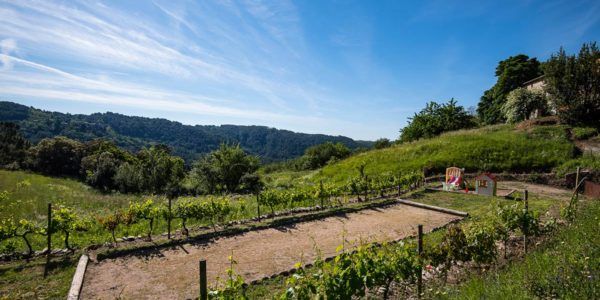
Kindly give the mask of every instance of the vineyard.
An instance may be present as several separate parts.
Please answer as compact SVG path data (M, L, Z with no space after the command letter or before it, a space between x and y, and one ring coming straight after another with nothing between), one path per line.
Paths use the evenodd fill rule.
M348 299L353 297L377 294L387 300L392 292L404 297L417 294L417 284L422 271L430 277L435 276L447 282L449 270L458 263L470 263L480 270L484 270L497 259L498 251L497 242L503 242L504 257L506 257L508 239L518 233L525 238L555 231L555 222L540 223L539 215L528 210L524 201L510 205L496 204L484 220L476 220L457 225L450 225L444 234L433 235L420 247L416 240L408 240L402 243L362 244L354 251L347 251L343 245L337 249L338 255L331 261L317 259L313 267L301 268L285 282L286 287L278 293L280 299L312 299L317 296L329 299ZM246 291L239 283L241 279L235 272L235 256L229 271L231 275L222 287L212 291L211 295L219 299L232 299L247 298ZM393 291L389 288L393 284L397 288Z
M207 259L207 280L210 286L219 286L218 276L223 280L227 280L228 256L232 255L237 262L236 271L247 283L294 269L296 263L311 264L320 257L324 259L338 254L335 249L342 245L346 252L366 243L392 241L413 235L418 223L425 223L427 231L459 219L459 217L403 205L392 205L333 216L321 219L265 229L250 231L242 234L204 241L191 242L173 247L154 249L129 255L103 259L96 264L89 264L83 288L84 298L114 298L120 293L125 298L139 298L149 294L162 298L191 298L198 294L197 277L198 260Z
M74 248L73 239L79 248L95 244L111 242L115 244L121 241L130 240L143 235L150 241L157 232L171 231L171 223L179 223L177 231L181 237L190 237L190 226L209 226L215 231L225 226L253 219L258 221L279 215L312 210L321 210L331 207L341 207L353 202L363 202L367 200L401 192L416 186L422 181L422 176L415 174L409 174L402 176L385 176L370 178L362 173L344 185L333 185L321 182L318 185L292 189L266 189L255 194L257 195L227 196L185 197L174 199L151 197L144 200L131 201L128 205L120 209L112 210L106 209L102 212L86 213L61 203L54 205L48 213L53 216L49 227L43 211L37 210L33 218L15 218L9 213L0 224L0 246L6 258L30 257L46 245L46 236L49 234L61 240L65 249L70 250ZM5 190L0 196L3 203L8 203L7 207L18 204L10 201L11 193L23 193L32 187L27 181L20 181L9 190Z

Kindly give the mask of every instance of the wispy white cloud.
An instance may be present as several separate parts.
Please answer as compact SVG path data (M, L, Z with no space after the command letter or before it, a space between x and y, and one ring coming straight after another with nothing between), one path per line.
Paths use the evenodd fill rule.
M13 39L7 38L9 39L6 39L0 40L0 52L2 55L0 58L0 62L2 62L2 69L0 70L6 71L11 69L12 67L12 61L8 58L8 54L9 55L17 49L16 41Z
M302 65L299 60L302 43L292 3L261 4L249 2L235 4L239 18L227 23L217 14L206 14L204 4L186 3L184 8L177 8L169 3L155 3L155 7L194 34L193 38L187 34L175 34L172 29L134 12L130 12L91 2L78 2L66 4L43 1L25 1L15 2L0 1L0 36L12 37L27 47L28 52L51 60L68 58L69 67L105 71L124 72L137 78L119 78L134 82L141 79L159 81L178 81L178 85L196 85L205 90L219 91L214 94L226 95L242 105L251 102L267 110L274 108L293 113L307 103L311 109L319 106L313 104L318 95L305 96L313 92L305 90L301 79L308 74L285 73L277 62L287 60ZM259 55L255 54L257 43L261 48ZM246 35L254 39L247 43ZM273 57L265 56L269 52Z
M31 97L37 99L64 100L87 103L104 104L199 115L242 118L258 121L272 126L277 123L298 126L305 124L333 125L342 128L349 125L344 122L313 116L304 116L264 111L249 108L243 109L220 105L223 101L193 94L169 91L153 87L117 81L108 78L100 79L93 79L69 73L62 70L8 55L1 54L0 59L9 61L15 68L10 72L0 72L0 89L4 95Z

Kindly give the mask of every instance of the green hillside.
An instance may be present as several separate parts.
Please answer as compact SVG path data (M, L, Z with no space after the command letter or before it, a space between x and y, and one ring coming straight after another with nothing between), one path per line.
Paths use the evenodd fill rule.
M506 172L536 172L550 171L576 156L576 149L573 143L568 139L567 127L558 125L550 126L540 126L525 130L520 130L508 125L498 125L470 130L464 130L447 133L435 138L400 144L389 148L365 152L326 166L312 177L313 181L325 180L340 183L357 174L357 168L362 164L366 165L365 170L367 175L395 174L399 172L422 171L425 167L429 172L442 173L448 166L456 166L465 168L467 172L481 171Z
M310 134L300 133L261 126L220 125L222 126L202 125L191 126L164 119L128 116L110 112L87 115L50 112L11 102L0 101L0 121L15 122L21 127L21 131L26 138L35 143L42 139L61 135L81 141L87 141L98 138L102 138L112 140L119 146L131 151L137 151L141 148L160 143L172 147L174 154L183 158L189 163L200 155L217 149L222 142L239 143L242 148L253 155L257 155L265 162L283 160L297 157L303 154L306 148L329 141L335 143L340 142L352 149L360 147L370 147L372 143L365 141L356 141L348 137L319 134Z
M0 191L5 195L2 199L0 214L0 218L12 217L17 218L25 218L37 220L45 220L48 202L77 208L79 211L96 213L102 211L108 211L116 208L128 206L130 201L140 198L132 195L112 194L103 194L88 186L76 180L50 177L34 174L29 172L0 170Z

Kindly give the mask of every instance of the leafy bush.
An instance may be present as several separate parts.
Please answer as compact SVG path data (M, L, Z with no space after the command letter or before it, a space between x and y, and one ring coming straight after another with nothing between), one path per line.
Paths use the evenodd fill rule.
M62 232L64 236L64 244L66 249L71 249L69 242L69 238L70 234L76 231L85 231L86 227L80 218L70 208L62 207L57 208L53 209L52 218L52 232Z
M474 127L476 124L474 118L462 106L458 106L456 100L452 99L447 103L439 104L433 101L426 104L426 107L417 114L410 118L408 125L401 130L400 141L405 142L413 141L423 138L430 138L438 135L444 132Z
M137 222L139 220L147 220L149 228L147 236L150 240L153 230L154 226L154 222L160 215L161 211L159 207L155 205L153 199L148 199L144 202L136 203L131 203L129 207L128 213L133 216L133 222Z
M598 135L598 129L591 127L574 127L572 130L573 137L578 140L585 140L594 137L594 136Z
M386 148L391 146L392 144L390 140L386 138L381 138L377 140L376 140L373 145L373 149L381 149Z
M558 177L563 177L568 173L574 172L579 166L581 169L594 170L600 170L600 156L591 154L584 154L583 156L573 159L567 161L563 163L555 169L555 171Z
M204 193L211 194L222 191L233 192L238 191L242 183L242 178L247 175L253 173L258 169L259 161L257 157L248 154L238 145L232 146L225 144L221 144L220 148L203 157L195 162L190 176L195 183L197 190Z
M305 154L303 156L300 160L303 164L302 169L316 169L323 166L329 162L333 160L337 160L342 159L347 157L351 154L351 150L342 143L336 143L326 142L326 143L310 147L305 150Z
M57 137L44 139L33 147L29 149L29 163L32 169L48 175L61 176L66 176L79 177L80 173L81 160L84 153L84 145L80 142L65 137L59 136Z
M538 112L538 117L544 115L548 109L547 105L547 101L543 92L535 90L529 90L525 88L518 88L508 93L506 101L502 107L501 110L508 123L514 123L529 119L533 113Z

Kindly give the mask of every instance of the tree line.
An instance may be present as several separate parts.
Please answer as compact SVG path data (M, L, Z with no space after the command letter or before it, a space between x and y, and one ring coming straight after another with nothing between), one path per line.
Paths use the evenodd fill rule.
M248 153L259 156L262 162L266 163L286 160L301 156L308 147L324 143L328 141L335 143L339 142L351 149L362 147L370 147L371 141L357 141L347 137L318 134L307 134L260 126L220 125L222 126L202 125L191 126L168 120L123 115L109 112L85 115L50 112L10 102L0 101L0 121L11 122L18 124L24 137L33 143L37 143L43 139L61 136L84 142L100 139L110 140L120 147L131 152L136 152L145 147L147 148L155 144L165 144L171 148L172 154L183 158L188 166L202 155L218 149L221 143L238 144Z
M247 154L239 145L222 144L220 148L198 159L190 170L186 169L183 159L172 154L170 148L164 145L155 145L143 148L135 154L116 146L112 141L98 139L86 142L82 142L61 136L43 139L33 146L21 134L17 124L0 121L0 166L4 168L29 170L52 176L62 176L76 178L102 191L119 191L123 193L136 193L176 195L181 193L194 194L209 194L227 192L238 192L256 188L259 179L255 173L259 165L258 157ZM182 184L183 180L194 183L187 187Z
M183 194L191 195L233 193L254 193L264 185L257 171L261 165L258 157L246 153L239 144L221 144L218 149L202 156L187 167L182 158L172 154L171 149L165 145L155 145L143 148L135 154L119 147L110 141L101 139L83 142L60 136L43 139L36 144L32 144L22 136L17 124L6 122L0 122L0 167L15 170L19 169L28 170L51 176L64 176L78 179L103 192L118 191L122 193L138 193L167 195L173 197ZM268 172L281 169L312 170L345 158L355 153L342 143L327 142L307 148L303 156L283 163L267 165L264 170Z
M600 128L600 56L600 51L595 42L583 44L578 54L568 55L562 48L543 63L524 54L512 56L499 62L495 70L496 84L484 92L479 101L475 112L469 112L452 99L445 103L430 102L419 112L409 119L407 126L400 130L400 136L397 142L408 142L422 138L429 138L448 131L472 128L483 125L505 123L515 123L535 117L556 115L561 123L576 126L588 126ZM544 84L542 89L526 89L524 83L542 76Z

